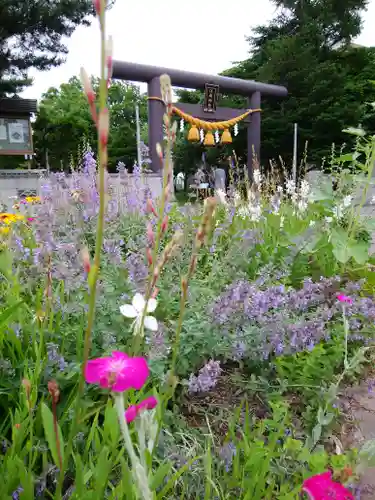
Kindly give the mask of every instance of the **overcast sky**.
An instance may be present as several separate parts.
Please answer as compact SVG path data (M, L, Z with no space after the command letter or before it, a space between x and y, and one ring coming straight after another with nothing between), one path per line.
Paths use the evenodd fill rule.
M274 6L267 0L214 0L216 1L189 0L185 2L181 0L142 0L134 1L118 0L107 16L107 31L112 35L114 43L114 59L213 74L229 68L231 63L245 59L248 54L248 44L244 38L250 34L252 27L266 22L272 18L275 11ZM42 73L30 72L35 84L23 93L23 97L39 99L42 93L52 86L58 86L62 83L68 81L71 76L79 74L80 67L84 66L89 74L99 74L99 32L96 19L89 28L78 28L67 42L69 53L66 63L60 67ZM370 0L370 4L364 20L364 30L356 42L368 46L375 45L375 34L373 22L375 18L375 0Z

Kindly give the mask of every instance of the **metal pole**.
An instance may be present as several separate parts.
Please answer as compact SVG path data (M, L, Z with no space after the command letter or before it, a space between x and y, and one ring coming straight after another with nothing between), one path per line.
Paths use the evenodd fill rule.
M140 124L139 111L139 107L137 103L135 107L136 117L136 131L137 151L137 157L138 167L141 168L142 166L141 148L140 129Z
M298 125L296 122L294 125L294 136L293 155L293 180L295 184L297 181L297 149L298 129Z

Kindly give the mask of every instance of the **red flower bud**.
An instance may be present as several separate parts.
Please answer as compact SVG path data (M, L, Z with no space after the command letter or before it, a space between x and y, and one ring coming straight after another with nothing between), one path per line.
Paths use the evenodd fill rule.
M162 221L161 229L163 233L165 233L167 229L168 225L168 216L167 214L164 218L163 223Z
M87 248L83 248L81 252L81 255L83 264L83 268L87 274L89 273L91 268L90 257L89 250L88 252Z
M154 235L154 234L151 223L149 222L148 221L147 228L147 237L151 245L154 245L155 240Z
M102 0L93 0L94 7L97 14L99 17L101 14L101 8Z
M147 248L146 251L147 260L149 265L151 266L153 261L151 252L150 248Z
M153 213L156 217L157 215L155 208L154 208L152 200L148 198L146 204L146 208L148 213Z
M102 109L100 112L99 116L98 127L99 139L102 146L106 146L108 142L109 128L109 113L107 108Z

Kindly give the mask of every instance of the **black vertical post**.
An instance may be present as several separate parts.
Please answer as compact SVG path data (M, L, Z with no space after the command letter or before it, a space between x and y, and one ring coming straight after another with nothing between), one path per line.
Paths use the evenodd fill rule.
M248 146L248 160L247 164L249 176L250 179L252 179L254 164L260 164L260 152L261 130L261 112L256 112L251 115L251 120L248 126L247 144ZM258 90L251 95L249 99L249 109L261 109L261 94Z
M160 77L154 77L148 84L148 97L152 99L148 99L148 124L149 128L148 132L149 136L149 147L151 162L151 167L154 172L159 173L161 169L161 163L156 151L156 144L159 143L162 145L163 139L163 115L165 111L165 106L160 100L151 98L161 98L160 83Z

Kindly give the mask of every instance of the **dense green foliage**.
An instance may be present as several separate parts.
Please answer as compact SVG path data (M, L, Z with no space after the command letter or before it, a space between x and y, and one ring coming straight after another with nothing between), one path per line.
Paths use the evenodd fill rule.
M46 70L62 63L67 52L63 37L71 35L78 25L89 25L89 16L93 15L94 11L92 0L66 0L59 2L46 2L42 0L35 0L15 2L14 0L1 0L0 5L0 96L17 94L32 83L26 72L31 68L39 70Z
M370 132L374 132L374 118L369 104L375 100L375 88L371 82L375 73L375 49L353 45L353 40L361 31L361 15L367 3L365 0L349 1L274 1L279 9L274 19L267 25L256 27L248 39L250 46L250 57L224 72L224 75L285 85L288 89L288 98L279 100L272 98L262 99L262 162L266 166L269 160L283 158L287 166L291 164L294 122L299 124L299 158L301 161L307 142L308 146L308 162L321 166L323 158L329 156L333 143L339 147L348 139L343 133L344 128L361 124ZM246 136L241 134L233 143L238 156L246 155ZM220 104L235 107L247 107L244 100L225 97ZM190 151L191 145L180 146L181 152L179 157L184 158L183 150ZM186 171L186 166L177 160L177 170ZM186 92L182 100L186 101Z
M68 169L73 155L73 162L75 162L75 154L83 144L84 139L94 148L96 141L96 129L87 106L87 100L82 90L82 84L78 78L74 77L58 88L51 88L42 97L37 119L33 125L34 133L34 140L38 163L45 167L47 151L49 164L52 170ZM139 104L141 124L143 129L147 122L147 105L145 97L140 94L138 87L124 82L117 81L112 83L109 92L108 104L111 117L111 132L109 146L109 171L113 170L119 160L131 168L137 156L136 143L135 105ZM97 92L99 83L97 79L93 79L93 89Z

